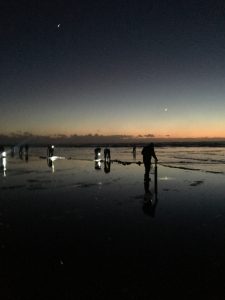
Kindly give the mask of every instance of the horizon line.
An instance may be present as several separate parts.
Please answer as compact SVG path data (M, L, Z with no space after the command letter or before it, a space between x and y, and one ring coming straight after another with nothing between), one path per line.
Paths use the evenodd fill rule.
M134 135L130 134L100 134L96 133L94 134L90 133L86 134L63 134L59 133L51 134L38 134L27 132L12 132L10 133L0 133L0 138L11 138L9 139L16 138L39 138L60 139L85 138L117 138L127 140L125 139L145 140L149 139L158 140L208 140L214 140L218 139L219 140L225 140L225 136L211 136L213 137L207 136L201 136L195 137L193 136L189 137L185 136L181 137L169 136L157 136L153 134Z

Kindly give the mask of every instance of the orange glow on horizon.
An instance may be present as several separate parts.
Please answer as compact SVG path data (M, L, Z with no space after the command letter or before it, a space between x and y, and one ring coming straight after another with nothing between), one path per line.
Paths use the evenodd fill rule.
M55 126L50 127L46 130L41 128L32 130L32 127L29 132L28 130L23 128L17 131L9 130L5 131L1 130L0 134L4 135L8 135L12 136L13 134L20 135L29 135L29 133L33 135L42 136L51 136L60 137L61 135L66 137L70 137L74 135L81 136L89 136L87 135L96 136L128 136L133 138L164 139L179 139L192 138L196 139L207 138L211 139L216 138L221 138L225 139L225 126L222 124L216 124L219 126L212 125L210 129L202 124L196 124L194 123L187 127L185 124L170 124L166 127L164 123L162 127L158 126L152 127L147 128L143 126L134 129L131 127L126 129L126 125L120 130L116 128L114 129L99 129L93 126L91 130L84 128L81 130L75 128L77 127L68 126L66 130L63 128L60 129Z

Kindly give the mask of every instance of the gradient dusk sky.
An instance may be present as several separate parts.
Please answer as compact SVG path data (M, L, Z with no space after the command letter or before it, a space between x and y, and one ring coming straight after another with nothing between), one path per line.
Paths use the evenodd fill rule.
M0 6L0 57L1 61L0 76L0 101L1 105L0 134L5 134L29 132L33 134L48 135L52 134L81 135L91 134L108 135L153 135L157 137L225 137L225 1L190 0L170 1L95 0L89 1L44 0L36 1L2 0Z

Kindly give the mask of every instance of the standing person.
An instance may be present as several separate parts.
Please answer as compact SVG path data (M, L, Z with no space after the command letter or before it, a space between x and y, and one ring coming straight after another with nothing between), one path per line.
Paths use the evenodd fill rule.
M154 149L154 145L155 144L151 143L150 144L144 147L143 148L142 152L141 152L143 156L143 161L145 168L145 173L144 177L145 181L148 181L149 179L149 175L151 166L151 162L152 156L157 162L158 160L155 153Z
M23 159L23 145L20 145L19 151L19 155L20 159Z
M25 144L25 154L29 155L28 154L29 148L28 144Z
M54 145L48 145L47 150L47 155L48 157L52 157L54 153Z
M29 154L28 155L29 149L29 147L27 143L25 146L25 158L26 162L28 162Z
M0 155L2 155L2 154L5 150L4 146L0 145Z
M133 158L136 158L136 146L133 146L132 154L133 152Z
M109 148L105 148L104 151L104 157L105 161L110 161L111 157L110 150Z
M95 149L95 160L100 159L101 153L101 149L102 148L98 147L96 148Z
M15 153L15 146L13 146L15 145L11 146L11 157L14 157Z

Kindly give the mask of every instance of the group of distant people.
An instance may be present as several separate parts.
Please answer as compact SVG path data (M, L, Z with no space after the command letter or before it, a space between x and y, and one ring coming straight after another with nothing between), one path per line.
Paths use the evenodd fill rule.
M158 160L156 154L155 155L154 145L155 144L151 143L148 145L143 147L142 151L141 153L143 157L143 161L145 169L145 171L144 180L147 181L149 180L150 169L151 169L152 158L154 158L156 163ZM110 150L107 146L104 150L104 161L110 161L111 159L111 155ZM100 160L101 153L101 149L102 148L99 147L95 148L95 160L98 161ZM132 153L133 153L133 157L136 158L136 146L133 146ZM98 169L100 168L95 168Z
M153 194L151 192L149 187L150 183L150 173L152 158L154 158L156 163L158 160L154 148L154 144L150 143L149 145L143 147L141 153L143 157L143 161L145 169L144 180L145 195L145 199L143 208L144 212L154 217L154 213L157 202L157 196L155 198L156 200L153 204L152 198ZM104 151L104 169L105 173L110 173L111 157L111 153L109 148L105 146ZM0 163L0 167L4 172L5 177L6 165L6 154L4 146L0 145L0 156L1 160ZM47 145L47 160L48 166L53 168L52 158L54 155L54 149L55 149L54 145ZM97 147L95 150L95 169L101 169L101 147ZM24 145L20 145L19 150L19 156L22 160L24 155L27 162L28 160L28 156L29 148L28 143ZM155 171L155 193L157 194L157 165ZM11 146L11 156L13 157L15 153L15 146ZM135 159L136 157L136 146L133 146L132 152Z
M20 144L18 153L20 158L23 159L25 155L26 162L28 160L29 148L28 144L24 144L26 145L21 145ZM15 146L11 146L11 157L15 157L14 156L16 152L16 148ZM5 150L4 146L0 145L0 156L2 156L2 153L5 153L6 156Z
M28 144L24 144L26 145L21 145L19 148L19 156L22 160L23 158L24 155L26 161L28 161L29 153L29 148ZM13 150L11 150L11 153L11 154L15 152L12 152L12 151L15 151L13 147Z
M154 149L154 145L155 144L151 143L148 145L143 147L141 154L143 155L143 162L147 169L147 172L150 164L151 166L151 162L152 156L157 162L158 160L155 153ZM111 158L110 150L107 146L104 150L104 159L106 160L110 160ZM95 159L99 159L101 154L101 149L102 148L98 147L96 148L95 149ZM136 146L133 146L132 154L136 156Z
M104 150L104 160L109 161L111 160L111 154L110 149L106 147ZM95 148L95 160L100 159L101 152L101 148L99 147L97 148Z
M145 169L144 181L148 181L149 180L149 176L151 167L151 161L153 157L157 163L158 160L154 150L154 145L155 144L151 143L148 145L143 147L142 151L141 153L143 157L143 161ZM28 156L29 148L28 144L24 144L26 145L20 145L19 150L19 156L22 160L24 155L25 155L26 160L28 160ZM111 160L111 153L109 148L105 146L104 151L104 161L106 162L110 162ZM47 148L47 157L52 157L54 154L54 145L48 145ZM100 160L101 153L101 149L102 148L99 147L95 148L95 160ZM14 156L15 151L15 147L13 145L11 148L11 156ZM0 146L0 153L2 157L2 154L5 150L4 146ZM133 155L136 159L136 146L133 146ZM107 170L109 170L109 166L107 164Z
M109 148L107 146L104 150L104 171L105 173L109 173L110 172L111 162L111 153ZM96 170L100 170L101 168L101 149L102 148L99 147L95 148L95 168Z
M154 145L155 144L151 143L150 144L144 147L143 148L141 153L143 157L143 161L145 168L145 178L146 180L150 177L149 176L151 165L151 161L152 157L157 161L158 161L154 149ZM22 157L24 155L28 157L29 148L28 144L24 144L26 145L21 145L19 148L19 156ZM107 146L104 150L104 160L106 161L110 161L111 159L111 154L110 150ZM52 157L54 154L54 145L48 145L47 150L47 157ZM101 147L95 148L95 160L101 159L100 158L101 152L101 148L99 148ZM15 152L15 148L13 145L11 148L11 156L14 156ZM1 156L2 154L5 150L4 146L0 145L0 152ZM136 146L134 146L132 151L134 156L136 156Z

